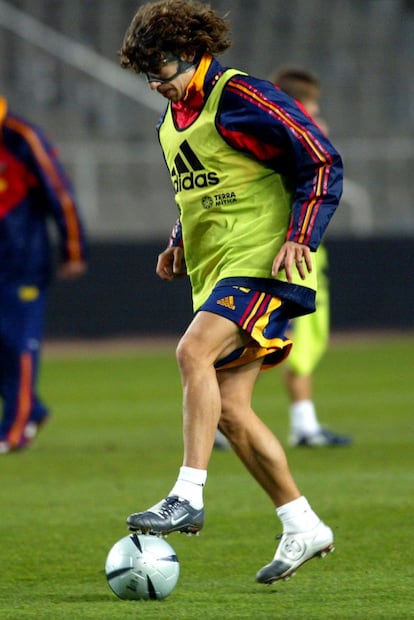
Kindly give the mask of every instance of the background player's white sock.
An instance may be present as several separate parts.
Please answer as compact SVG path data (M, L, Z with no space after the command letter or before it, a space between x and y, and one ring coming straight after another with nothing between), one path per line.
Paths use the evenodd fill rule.
M298 435L310 435L320 431L320 425L317 419L315 406L312 400L302 400L291 404L289 412L292 432Z

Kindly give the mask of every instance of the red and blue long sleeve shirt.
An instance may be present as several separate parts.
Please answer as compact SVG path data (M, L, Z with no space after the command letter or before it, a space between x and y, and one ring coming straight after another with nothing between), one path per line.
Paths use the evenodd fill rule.
M31 284L42 286L46 285L51 277L52 267L52 251L48 225L49 219L55 222L58 233L58 241L62 261L86 261L85 234L72 186L58 158L54 148L41 130L27 121L9 112L6 100L0 97L0 283Z

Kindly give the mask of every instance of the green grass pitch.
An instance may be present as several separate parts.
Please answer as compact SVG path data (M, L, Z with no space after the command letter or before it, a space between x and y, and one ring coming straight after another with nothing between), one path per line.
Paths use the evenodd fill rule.
M315 391L320 418L329 428L353 435L355 443L350 448L287 449L290 466L301 489L324 520L335 530L336 551L323 560L315 559L301 568L293 579L266 587L255 582L255 571L272 558L280 528L271 503L231 452L213 452L205 494L207 524L199 537L172 535L167 538L180 558L181 574L175 591L164 601L121 601L109 590L104 573L104 561L111 546L127 533L124 520L130 512L147 508L166 494L174 482L181 459L181 388L172 347L109 352L100 350L67 354L46 353L41 376L42 394L53 409L53 418L29 451L0 457L0 619L72 620L163 619L213 620L230 619L413 619L414 539L413 516L414 474L414 335L389 338L334 340L317 373ZM256 410L285 443L288 431L287 398L282 387L280 369L264 372L257 384L254 401Z

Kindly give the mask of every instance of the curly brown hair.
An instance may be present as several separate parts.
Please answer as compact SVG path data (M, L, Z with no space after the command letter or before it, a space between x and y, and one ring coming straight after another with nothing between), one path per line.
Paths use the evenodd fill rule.
M160 0L142 5L135 14L126 32L120 53L120 63L122 67L131 69L137 73L155 71L160 67L162 59L167 53L180 57L184 54L194 54L198 61L204 53L218 54L223 52L232 44L229 35L230 27L226 19L219 16L209 5L193 0Z

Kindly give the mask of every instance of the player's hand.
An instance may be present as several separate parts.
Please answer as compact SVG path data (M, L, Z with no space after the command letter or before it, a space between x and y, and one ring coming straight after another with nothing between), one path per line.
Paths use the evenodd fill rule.
M87 268L87 264L83 261L68 260L63 262L58 271L59 278L69 280L75 279L80 277L86 272Z
M283 245L273 261L272 271L272 275L276 277L280 270L285 271L288 282L292 282L293 270L296 266L296 268L302 280L305 280L307 273L312 273L312 266L311 253L309 247L295 242L287 241Z
M170 281L178 277L184 276L186 273L186 269L184 257L184 250L180 247L169 247L159 254L156 268L156 272L159 277L164 280Z

